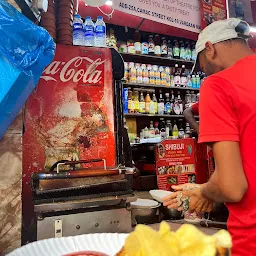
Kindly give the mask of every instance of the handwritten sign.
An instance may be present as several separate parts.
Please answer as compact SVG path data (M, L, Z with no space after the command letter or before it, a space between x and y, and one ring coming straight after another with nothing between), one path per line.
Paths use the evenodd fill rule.
M199 33L201 31L200 8L200 2L197 0L114 0L113 3L113 8L120 11L134 15L151 20L186 30Z

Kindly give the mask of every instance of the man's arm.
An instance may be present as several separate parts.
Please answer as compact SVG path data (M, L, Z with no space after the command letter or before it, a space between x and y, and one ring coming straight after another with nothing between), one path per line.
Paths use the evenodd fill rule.
M209 182L202 186L202 194L206 197L214 201L219 202L237 202L241 201L243 197L247 190L248 186L247 180L243 169L240 152L239 143L230 141L224 141L222 142L217 142L213 144L213 151L216 165L216 169L214 173Z
M193 129L195 130L198 135L199 133L199 127L198 123L197 123L195 118L191 107L190 107L186 109L185 110L183 114L186 120Z

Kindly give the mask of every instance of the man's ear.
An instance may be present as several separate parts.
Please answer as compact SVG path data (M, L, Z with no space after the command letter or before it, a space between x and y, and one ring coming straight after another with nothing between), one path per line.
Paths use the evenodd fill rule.
M213 59L215 57L216 51L214 45L210 42L206 42L205 47L206 51L205 51L207 56L211 59Z

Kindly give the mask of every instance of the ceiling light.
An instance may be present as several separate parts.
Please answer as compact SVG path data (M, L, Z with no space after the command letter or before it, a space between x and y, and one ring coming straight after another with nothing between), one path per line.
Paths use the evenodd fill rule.
M256 27L250 27L250 32L256 33Z
M114 5L113 4L112 0L108 0L106 3L106 5L110 6Z

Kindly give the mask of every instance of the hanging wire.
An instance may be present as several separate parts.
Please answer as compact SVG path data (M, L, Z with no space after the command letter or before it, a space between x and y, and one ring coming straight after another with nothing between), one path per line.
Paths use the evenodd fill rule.
M110 14L105 13L100 7L97 7L99 11L110 19L111 19L115 10L113 8L112 11Z

